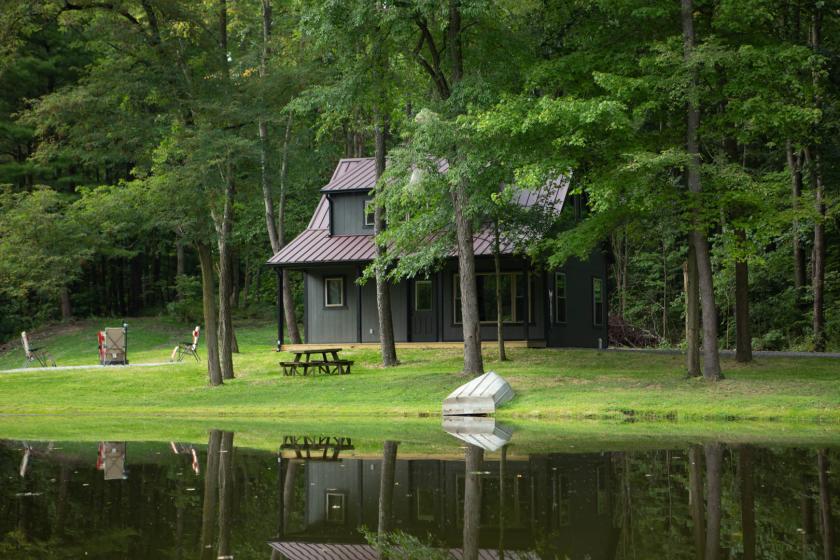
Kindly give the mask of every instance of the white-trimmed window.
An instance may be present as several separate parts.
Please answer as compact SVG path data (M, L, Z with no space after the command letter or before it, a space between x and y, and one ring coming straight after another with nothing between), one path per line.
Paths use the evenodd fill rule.
M337 493L327 492L325 505L326 509L326 521L331 524L342 525L345 523L345 496L341 493Z
M566 274L562 272L555 272L555 316L554 318L556 323L565 323L567 319L567 293Z
M433 292L431 280L415 280L415 311L431 311L433 306Z
M373 200L366 200L364 203L364 225L372 228L375 224L375 205Z
M324 280L324 295L325 307L329 308L344 307L344 277L326 277Z
M502 313L503 323L522 323L526 320L531 321L532 307L531 303L532 291L527 284L523 273L511 272L505 272L500 274ZM479 314L480 323L495 324L497 318L496 295L496 272L482 272L476 274L476 278ZM453 322L458 325L462 322L459 276L456 272L453 276Z
M593 325L597 327L603 326L604 318L604 304L603 281L601 277L592 277L593 319Z

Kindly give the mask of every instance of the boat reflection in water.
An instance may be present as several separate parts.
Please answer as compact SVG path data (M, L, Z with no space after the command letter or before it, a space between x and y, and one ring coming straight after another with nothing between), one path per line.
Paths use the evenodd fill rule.
M394 558L618 559L671 558L836 558L834 499L839 475L830 466L838 458L835 448L801 446L772 449L748 445L705 444L636 449L625 443L621 450L580 452L553 452L550 442L524 452L510 429L493 424L490 431L461 424L446 427L455 438L450 448L434 444L440 456L419 454L416 442L385 441L370 445L344 435L295 434L278 437L278 453L235 447L234 432L210 431L207 445L157 442L60 443L0 441L0 552L3 558L42 558L60 550L59 557L99 559L218 558L293 560L301 558L377 558L384 552Z

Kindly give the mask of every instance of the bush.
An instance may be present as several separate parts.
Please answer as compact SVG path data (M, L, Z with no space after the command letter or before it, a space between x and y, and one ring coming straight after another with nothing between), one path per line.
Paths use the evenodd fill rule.
M765 333L762 337L753 339L753 346L758 350L769 350L774 351L783 350L788 347L788 340L784 333L779 330L773 329Z
M177 298L173 301L167 304L167 313L185 323L193 323L200 322L203 317L202 288L200 278L195 276L181 275L176 278L176 287Z

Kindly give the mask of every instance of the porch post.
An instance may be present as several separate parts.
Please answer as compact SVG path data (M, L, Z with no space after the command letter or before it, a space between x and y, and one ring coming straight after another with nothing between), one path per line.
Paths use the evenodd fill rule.
M443 341L443 327L445 314L444 313L444 271L438 271L437 274L436 290L434 295L437 301L435 322L436 336L436 341L441 342Z
M526 300L525 305L526 309L525 310L526 316L523 322L524 324L524 339L526 343L526 347L529 347L530 335L530 328L531 315L533 311L533 307L531 285L530 277L529 273L530 269L528 260L526 258L523 262L523 273L525 284L526 292L525 296Z
M277 318L277 350L279 353L282 349L282 346L284 334L283 330L284 318L283 295L283 276L281 268L277 267L275 270L277 278L277 292L276 296Z
M357 342L362 344L363 337L362 314L362 286L356 281L357 291ZM362 270L361 266L356 266L357 279L362 276Z
M544 271L543 276L544 288L543 292L544 298L544 335L546 346L550 346L550 333L552 325L551 305L552 305L550 294L551 294L551 287L550 280L551 276L548 271Z

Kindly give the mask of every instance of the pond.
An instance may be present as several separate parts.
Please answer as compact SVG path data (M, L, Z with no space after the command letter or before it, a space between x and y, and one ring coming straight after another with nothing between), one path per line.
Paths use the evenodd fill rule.
M395 558L545 558L594 559L704 558L834 558L840 481L832 465L840 461L840 447L772 446L710 442L661 446L649 440L608 448L572 452L567 441L553 453L550 437L539 450L519 449L511 433L501 429L485 436L460 433L446 450L425 454L391 440L378 442L379 452L361 451L351 436L278 433L276 452L238 446L236 432L209 430L207 443L115 441L83 442L2 440L0 449L0 558L158 559L162 558L357 559L377 558L376 544Z

